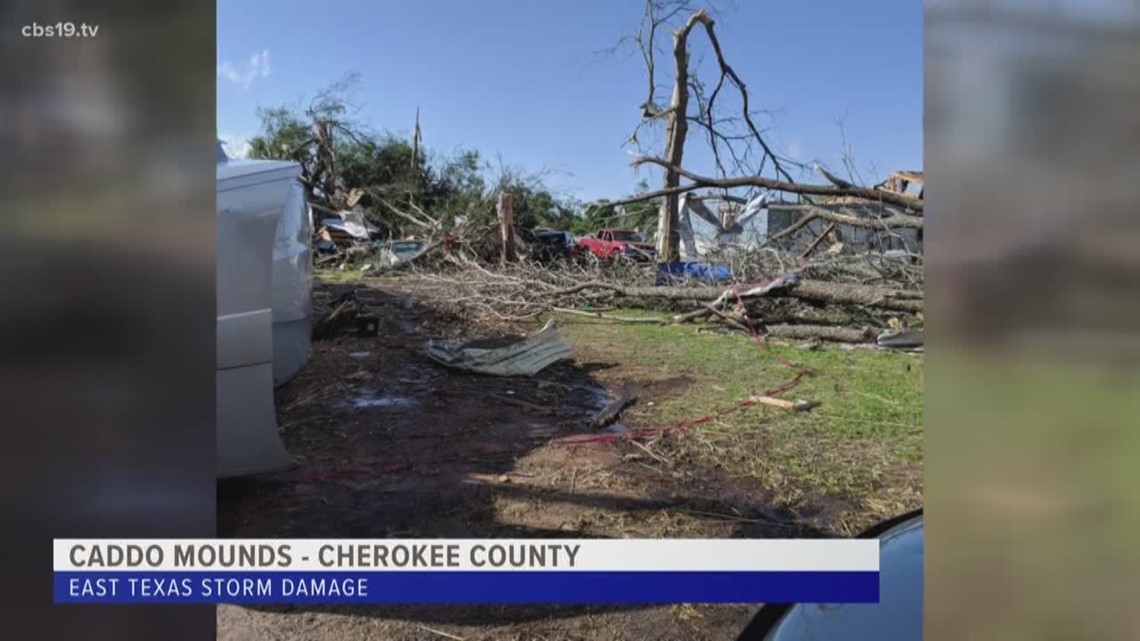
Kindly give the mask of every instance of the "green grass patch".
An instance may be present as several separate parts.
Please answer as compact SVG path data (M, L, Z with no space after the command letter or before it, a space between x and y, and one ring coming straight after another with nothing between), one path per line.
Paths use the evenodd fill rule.
M605 373L606 378L687 376L693 382L681 395L656 400L652 408L640 408L631 427L656 426L716 413L749 396L786 384L799 370L780 363L782 359L816 372L783 395L786 399L818 401L820 406L808 412L790 413L773 408L753 407L680 434L666 443L671 455L718 467L730 474L757 477L792 505L818 494L845 499L853 506L853 522L858 524L917 505L921 500L920 486L923 434L923 357L884 350L843 350L833 345L810 351L788 344L772 343L763 348L748 336L697 333L694 326L624 324L558 316L559 324L575 349L579 362L612 362L620 366ZM648 318L656 312L624 309L614 315Z
M343 270L327 269L318 269L314 270L314 277L325 283L342 283L358 281L364 278L364 272L357 268L353 269L347 268Z

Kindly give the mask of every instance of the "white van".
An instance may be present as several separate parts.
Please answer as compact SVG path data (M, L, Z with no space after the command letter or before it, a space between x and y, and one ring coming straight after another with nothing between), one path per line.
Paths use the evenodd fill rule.
M294 376L308 358L311 327L311 222L299 182L300 166L292 162L230 160L219 145L217 172L217 339L216 366L218 476L222 478L283 470L295 464L280 441L275 415L273 387Z

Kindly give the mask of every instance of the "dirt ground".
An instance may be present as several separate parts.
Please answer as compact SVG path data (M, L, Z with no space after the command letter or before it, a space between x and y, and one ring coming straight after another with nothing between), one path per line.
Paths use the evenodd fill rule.
M677 396L691 383L683 373L639 369L612 362L562 361L532 378L497 378L441 368L421 354L425 340L443 337L479 338L503 334L505 327L479 327L428 293L415 290L409 306L402 281L374 281L367 285L322 285L317 289L321 301L355 289L381 322L378 337L359 337L352 326L314 343L312 358L300 375L277 391L278 418L284 444L301 465L284 473L221 483L218 492L219 535L226 537L457 537L834 537L826 526L826 501L812 514L777 509L756 479L729 478L723 471L699 465L665 465L651 452L629 441L572 447L553 442L562 437L596 432L590 423L619 385L629 385L641 406ZM652 607L514 606L384 606L353 608L280 608L218 607L219 639L523 640L734 639L756 607L675 605Z

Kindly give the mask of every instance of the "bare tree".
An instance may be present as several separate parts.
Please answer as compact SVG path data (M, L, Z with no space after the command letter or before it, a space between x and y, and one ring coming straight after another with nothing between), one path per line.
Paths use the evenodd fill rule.
M742 174L761 176L769 167L777 180L795 182L784 166L797 163L777 155L764 138L755 121L747 86L728 62L716 33L714 20L710 11L685 0L646 0L643 18L635 35L630 38L640 51L646 68L648 83L648 97L642 105L642 119L629 140L637 146L642 158L647 156L640 144L639 134L645 126L662 123L665 131L665 150L658 163L663 169L663 188L656 195L663 196L658 225L658 255L660 260L669 261L679 256L678 209L685 147L690 123L699 127L706 136L715 161L719 178ZM690 37L694 30L703 30L714 54L719 74L712 85L703 82L690 58ZM658 73L657 57L662 53L663 34L671 30L672 34L671 58L672 62L672 90L670 103L664 107L657 105ZM737 113L726 116L718 110L725 85L734 87L741 103ZM750 161L759 150L759 163Z
M359 74L349 73L340 80L321 90L314 96L305 112L312 123L313 137L311 141L315 146L315 165L311 176L312 186L319 189L328 200L342 200L345 193L343 179L337 167L336 148L336 137L341 136L359 144L367 134L363 125L354 118L360 108L352 99L352 94L359 81Z

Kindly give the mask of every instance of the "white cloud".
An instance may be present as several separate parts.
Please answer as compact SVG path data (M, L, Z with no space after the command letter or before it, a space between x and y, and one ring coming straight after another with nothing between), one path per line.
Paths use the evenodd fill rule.
M229 134L221 133L217 136L222 140L227 155L231 158L247 158L250 150L250 143L249 145L250 136L238 134Z
M229 61L220 61L217 67L217 77L225 80L244 89L248 89L255 80L269 76L270 70L269 51L264 49L254 55L243 65L236 65Z

